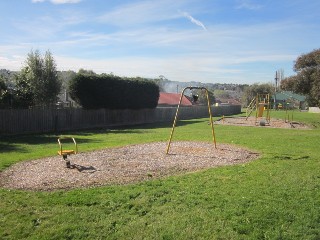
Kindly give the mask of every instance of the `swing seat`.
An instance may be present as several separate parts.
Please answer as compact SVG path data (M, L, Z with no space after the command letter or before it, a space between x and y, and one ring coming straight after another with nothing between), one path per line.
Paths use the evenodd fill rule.
M59 139L58 137L58 142L60 149L58 152L58 155L62 156L63 158L66 162L68 168L70 168L70 161L68 160L67 159L68 156L73 154L77 154L78 150L76 141L75 140L73 137L60 137ZM69 150L65 150L64 151L62 142L68 142L70 143L71 139L74 144L74 149Z
M74 150L61 150L63 151L58 151L58 154L61 155L69 155L74 154L77 152Z

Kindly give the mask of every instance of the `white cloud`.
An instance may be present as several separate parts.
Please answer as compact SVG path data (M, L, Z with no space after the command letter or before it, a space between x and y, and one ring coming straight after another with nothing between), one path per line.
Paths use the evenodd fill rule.
M207 29L204 24L200 21L192 17L189 13L185 12L183 12L183 15L187 18L193 23L199 26L205 30L207 30Z
M47 50L49 45L52 51L59 70L72 70L77 71L81 68L93 70L98 73L113 73L120 76L137 76L155 78L162 74L171 80L182 81L225 82L242 83L245 78L245 82L266 82L274 76L268 73L268 68L264 69L265 67L253 71L246 68L248 64L258 64L258 66L266 66L275 64L276 67L282 66L277 64L283 62L292 62L295 58L297 54L271 52L267 50L262 50L252 49L251 51L243 50L236 50L233 48L228 51L224 49L217 49L206 52L200 50L199 52L193 51L186 52L185 54L175 54L167 56L122 56L107 54L99 58L95 59L86 56L87 50L75 57L61 50L63 49L77 48L79 50L81 44L88 48L87 43L79 42L63 42L40 46L39 50L43 52ZM34 46L28 45L17 46L0 46L0 67L12 70L19 70L22 66L27 54ZM79 33L74 36L79 36L83 35L89 37L83 41L95 41L95 39L102 40L109 36L91 36L85 33ZM104 47L99 49L103 51L108 52Z
M255 51L257 52L244 53L237 56L230 54L218 53L214 56L199 54L189 54L181 56L161 57L156 56L144 57L126 57L98 59L90 59L81 57L77 58L64 56L56 56L57 65L59 70L72 70L77 71L81 68L92 70L98 73L114 73L115 75L133 77L139 76L144 77L155 78L162 74L171 80L182 81L219 82L226 82L241 83L244 79L248 82L255 82L260 81L265 82L274 77L268 74L269 69L258 69L255 71L249 70L243 66L247 64L258 62L266 64L271 64L294 59L295 55L285 54L275 54L262 51Z
M45 1L49 1L54 4L67 4L78 3L82 1L83 0L32 0L32 3L40 3Z
M254 3L249 0L240 0L239 3L236 8L239 9L255 10L258 10L262 8L263 6L259 4Z
M63 4L74 3L78 3L82 1L80 0L49 0L54 4Z
M214 59L207 61L196 58L173 57L169 59L156 57L137 57L119 58L100 60L94 60L79 58L56 57L58 67L59 66L63 66L63 70L67 70L71 69L76 71L81 68L90 69L98 73L108 73L112 72L117 75L124 76L130 76L134 77L136 76L156 78L160 75L163 75L172 80L185 81L191 81L199 78L201 71L208 71L212 76L227 71L234 71L232 70L224 70L216 65L211 64L218 61ZM209 79L201 79L205 81Z
M299 30L299 26L294 22L279 22L250 25L226 24L220 25L207 21L206 26L187 12L178 11L180 7L169 9L165 6L161 7L162 2L145 1L120 6L102 16L102 22L121 26L117 28L105 26L97 28L84 28L72 27L76 24L92 20L85 12L80 12L76 15L72 12L57 15L36 17L27 23L29 27L25 29L24 19L19 21L19 30L27 34L19 34L19 41L25 44L15 51L9 51L6 45L0 46L0 68L16 69L31 49L38 49L43 52L49 49L57 60L57 65L60 70L76 70L80 68L91 69L99 73L104 72L112 72L121 76L157 77L162 74L171 80L186 81L221 82L241 80L248 82L257 78L246 75L251 63L256 68L248 74L258 74L267 79L269 75L268 69L278 69L284 61L291 64L297 55L294 51L300 43L296 43L295 34L290 36L288 29ZM166 19L174 19L181 20L197 25L192 28L182 29L179 21L172 21L168 26ZM13 54L23 56L21 60L11 57ZM207 30L199 33L199 28ZM192 15L197 16L195 12L192 8ZM38 2L45 0L32 0Z
M110 11L106 12L97 18L97 20L106 24L114 25L119 26L137 26L143 24L150 24L156 22L178 18L179 16L175 9L179 9L184 3L181 1L161 0L163 1L147 1L135 2L121 5L114 9Z
M0 57L0 68L13 70L16 71L20 70L23 64L24 60L25 60L23 56L13 55L15 56L9 57Z

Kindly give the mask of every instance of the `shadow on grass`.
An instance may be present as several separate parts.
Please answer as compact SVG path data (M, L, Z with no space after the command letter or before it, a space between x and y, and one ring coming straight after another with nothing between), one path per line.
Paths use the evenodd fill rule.
M183 120L177 120L176 126L183 126L195 124L201 123L205 123L209 121L209 118L201 118L201 119ZM172 128L173 122L173 121L171 122L157 123L145 124L142 126L146 129L164 128Z
M22 136L1 137L0 142L0 152L3 153L15 152L24 153L28 152L27 148L26 148L22 145L41 145L56 144L58 148L58 142L57 140L59 136L51 135L25 135L23 136ZM80 139L76 139L77 144L91 143L100 142L100 140L79 138Z
M53 143L58 144L57 140L59 137L60 136L50 135L24 135L26 136L5 137L0 140L0 144L23 144L32 145L45 144L49 144ZM78 143L83 143L95 141L97 140L83 139L76 139Z
M274 158L278 160L306 160L310 159L310 156L294 156L283 155L279 156L275 156Z
M0 142L0 153L16 152L26 152L22 147L6 142L7 143Z
M93 143L97 143L103 140L91 139L90 140L90 136L101 134L107 135L110 134L142 134L149 130L162 128L166 128L171 129L173 122L163 122L161 123L154 123L137 125L131 126L127 126L103 128L90 130L74 131L63 132L59 134L28 135L14 136L2 136L0 140L0 152L4 153L13 152L18 152L22 153L27 151L22 145L37 145L58 144L57 140L60 136L69 137L75 137L77 144ZM208 122L208 119L195 119L191 120L178 120L176 126L180 127L192 124L202 123Z
M76 131L61 133L61 135L83 136L87 136L99 134L106 134L110 133L115 134L141 134L145 132L145 130L159 129L166 128L171 129L172 127L173 121L171 122L147 123L134 125L129 125L112 127L108 127L92 129L77 131ZM184 120L180 120L178 119L176 126L182 126L199 123L208 121L208 119Z

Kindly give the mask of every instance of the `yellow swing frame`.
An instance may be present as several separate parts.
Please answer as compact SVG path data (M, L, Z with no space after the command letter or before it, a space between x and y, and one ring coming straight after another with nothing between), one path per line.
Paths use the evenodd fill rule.
M216 140L214 131L212 115L211 110L211 106L208 92L207 88L203 87L195 87L189 86L191 87L185 87L181 93L179 104L178 104L174 120L170 136L169 140L167 145L166 154L169 154L170 147L172 139L174 132L175 127L177 122L179 110L185 90L189 89L190 90L197 89L201 90L205 90L206 92L207 101L208 105L209 119L211 127L212 133L213 142L216 149Z

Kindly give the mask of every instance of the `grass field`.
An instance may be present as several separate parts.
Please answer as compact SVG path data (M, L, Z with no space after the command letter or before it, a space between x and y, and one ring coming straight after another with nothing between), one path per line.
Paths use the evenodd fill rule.
M320 150L319 146L320 128L320 114L294 112L294 121L301 121L313 126L313 130L284 129L215 125L217 142L234 144L260 152L261 156L258 160L245 164L209 169L204 171L122 186L110 186L88 189L80 189L68 191L36 192L0 189L0 239L320 239ZM64 133L76 137L80 151L89 151L103 148L148 142L167 141L170 133L171 123L167 124L152 124L122 129L102 130ZM54 134L11 137L2 137L0 141L0 171L17 162L39 158L56 154L58 145ZM207 119L196 119L185 121L179 121L172 141L181 140L211 141L211 134ZM285 118L284 112L271 112L271 117Z

